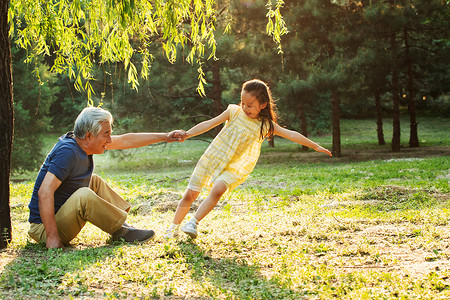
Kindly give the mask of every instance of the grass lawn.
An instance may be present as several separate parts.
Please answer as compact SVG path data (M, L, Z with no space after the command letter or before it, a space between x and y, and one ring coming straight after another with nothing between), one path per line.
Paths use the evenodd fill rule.
M276 139L274 148L263 147L260 161L247 181L220 201L218 205L199 225L199 236L196 241L184 236L167 241L161 236L169 224L196 162L209 144L201 140L189 140L181 144L161 144L134 150L117 151L95 156L96 171L133 206L127 222L138 227L153 228L157 233L156 239L144 244L111 243L107 234L88 223L73 243L73 247L63 250L48 250L27 238L28 204L35 174L12 177L11 192L13 240L8 248L0 251L0 298L5 299L154 299L435 299L450 299L450 158L450 119L419 118L419 136L422 148L407 149L408 127L406 120L402 124L402 152L391 154L389 145L377 146L375 121L362 120L342 120L342 158L332 158L312 151L302 152L300 146L286 140ZM311 138L329 149L331 145L330 135ZM388 142L392 131L386 128L385 137Z

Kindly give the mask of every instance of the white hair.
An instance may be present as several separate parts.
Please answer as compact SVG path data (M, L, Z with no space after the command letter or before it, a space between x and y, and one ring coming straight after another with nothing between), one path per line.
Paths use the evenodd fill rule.
M81 139L85 138L87 133L89 132L96 136L100 133L101 129L101 123L108 122L112 125L113 118L110 112L102 108L96 107L85 107L82 111L78 116L75 122L74 129L74 136Z

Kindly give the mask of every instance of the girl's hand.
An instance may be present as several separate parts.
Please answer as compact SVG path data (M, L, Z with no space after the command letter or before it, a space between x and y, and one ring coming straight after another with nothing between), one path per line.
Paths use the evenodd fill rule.
M188 135L186 131L182 130L180 130L179 133L179 137L181 140L179 141L184 142L188 137Z
M177 141L182 142L184 142L187 136L185 131L183 130L175 130L169 133L169 142Z
M331 152L327 149L322 147L323 146L318 146L315 150L315 151L320 152L321 152L328 154L331 158L332 156Z

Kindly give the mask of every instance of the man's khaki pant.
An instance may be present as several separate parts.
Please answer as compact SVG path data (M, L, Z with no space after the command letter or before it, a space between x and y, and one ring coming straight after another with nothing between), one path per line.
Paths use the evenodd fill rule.
M130 205L115 192L98 176L93 174L91 179L89 188L87 187L81 188L71 195L55 215L59 235L63 244L68 245L71 240L77 236L86 223L88 221L106 232L111 234L118 230L126 220ZM43 224L37 224L31 223L28 234L36 241L46 243L47 238L45 229Z

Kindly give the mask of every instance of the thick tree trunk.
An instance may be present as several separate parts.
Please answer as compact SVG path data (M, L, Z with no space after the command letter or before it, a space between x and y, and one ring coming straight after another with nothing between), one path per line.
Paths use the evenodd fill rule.
M386 143L384 138L383 127L382 107L381 104L381 97L379 92L376 92L374 96L375 100L376 111L377 127L378 144L381 145L385 145Z
M412 66L412 61L410 51L409 41L408 36L408 32L406 28L404 28L404 38L405 48L406 60L408 71L408 89L409 93L408 102L408 107L410 118L410 132L409 147L419 147L418 131L416 119L415 99L414 82L414 76Z
M401 136L400 127L400 111L399 109L400 105L399 92L398 73L397 64L394 58L392 73L392 77L391 88L393 103L393 112L392 116L393 120L393 132L391 148L392 152L400 152L400 134ZM391 34L391 49L392 53L395 53L397 48L396 36L395 32Z
M306 117L304 109L304 105L303 101L300 101L298 108L299 117L300 121L301 130L301 134L305 136L306 137L308 136L307 131L307 124ZM307 146L302 145L302 150L305 151L309 149Z
M6 248L11 239L11 226L9 194L10 192L9 183L13 130L13 103L11 59L10 43L8 34L9 26L7 21L8 15L9 0L0 2L0 231L0 249Z
M340 128L340 99L336 92L333 89L332 94L332 155L335 157L340 157L341 155L341 149Z

